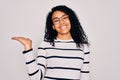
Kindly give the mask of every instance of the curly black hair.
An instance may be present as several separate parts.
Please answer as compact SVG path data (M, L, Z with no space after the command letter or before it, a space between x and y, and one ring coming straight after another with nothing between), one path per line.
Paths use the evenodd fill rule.
M87 35L85 33L82 27L76 14L72 9L64 5L61 5L53 7L49 13L48 13L46 21L46 25L45 32L44 41L50 42L50 43L53 47L55 44L54 40L56 39L57 35L57 31L53 29L52 14L56 11L61 11L67 14L68 16L69 14L70 24L71 22L71 27L70 32L73 39L76 44L77 47L80 47L84 44L89 44L88 41Z

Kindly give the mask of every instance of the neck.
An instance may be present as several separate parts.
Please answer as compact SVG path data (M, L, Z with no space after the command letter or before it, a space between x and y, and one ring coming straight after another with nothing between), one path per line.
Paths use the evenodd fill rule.
M72 37L69 33L69 35L60 35L60 34L56 37L59 39L64 40L68 40L72 39Z

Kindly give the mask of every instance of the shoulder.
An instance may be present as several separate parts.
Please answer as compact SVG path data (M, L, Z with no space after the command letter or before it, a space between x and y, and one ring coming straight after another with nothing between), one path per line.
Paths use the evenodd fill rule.
M83 48L82 46L84 52L90 52L90 46L87 44L83 44Z
M50 43L51 42L41 41L38 47L43 47L44 48L50 46L51 46Z

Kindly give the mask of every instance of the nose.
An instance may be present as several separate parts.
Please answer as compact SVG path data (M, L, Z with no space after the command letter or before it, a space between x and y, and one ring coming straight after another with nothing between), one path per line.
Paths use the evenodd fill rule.
M60 24L64 24L64 21L61 17L59 21Z

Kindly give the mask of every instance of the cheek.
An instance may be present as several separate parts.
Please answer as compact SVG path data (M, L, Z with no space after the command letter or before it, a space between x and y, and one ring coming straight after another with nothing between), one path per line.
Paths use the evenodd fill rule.
M71 25L71 23L69 19L66 23L69 25Z
M66 24L70 27L68 28L71 28L71 24L69 20L67 23L69 24Z

